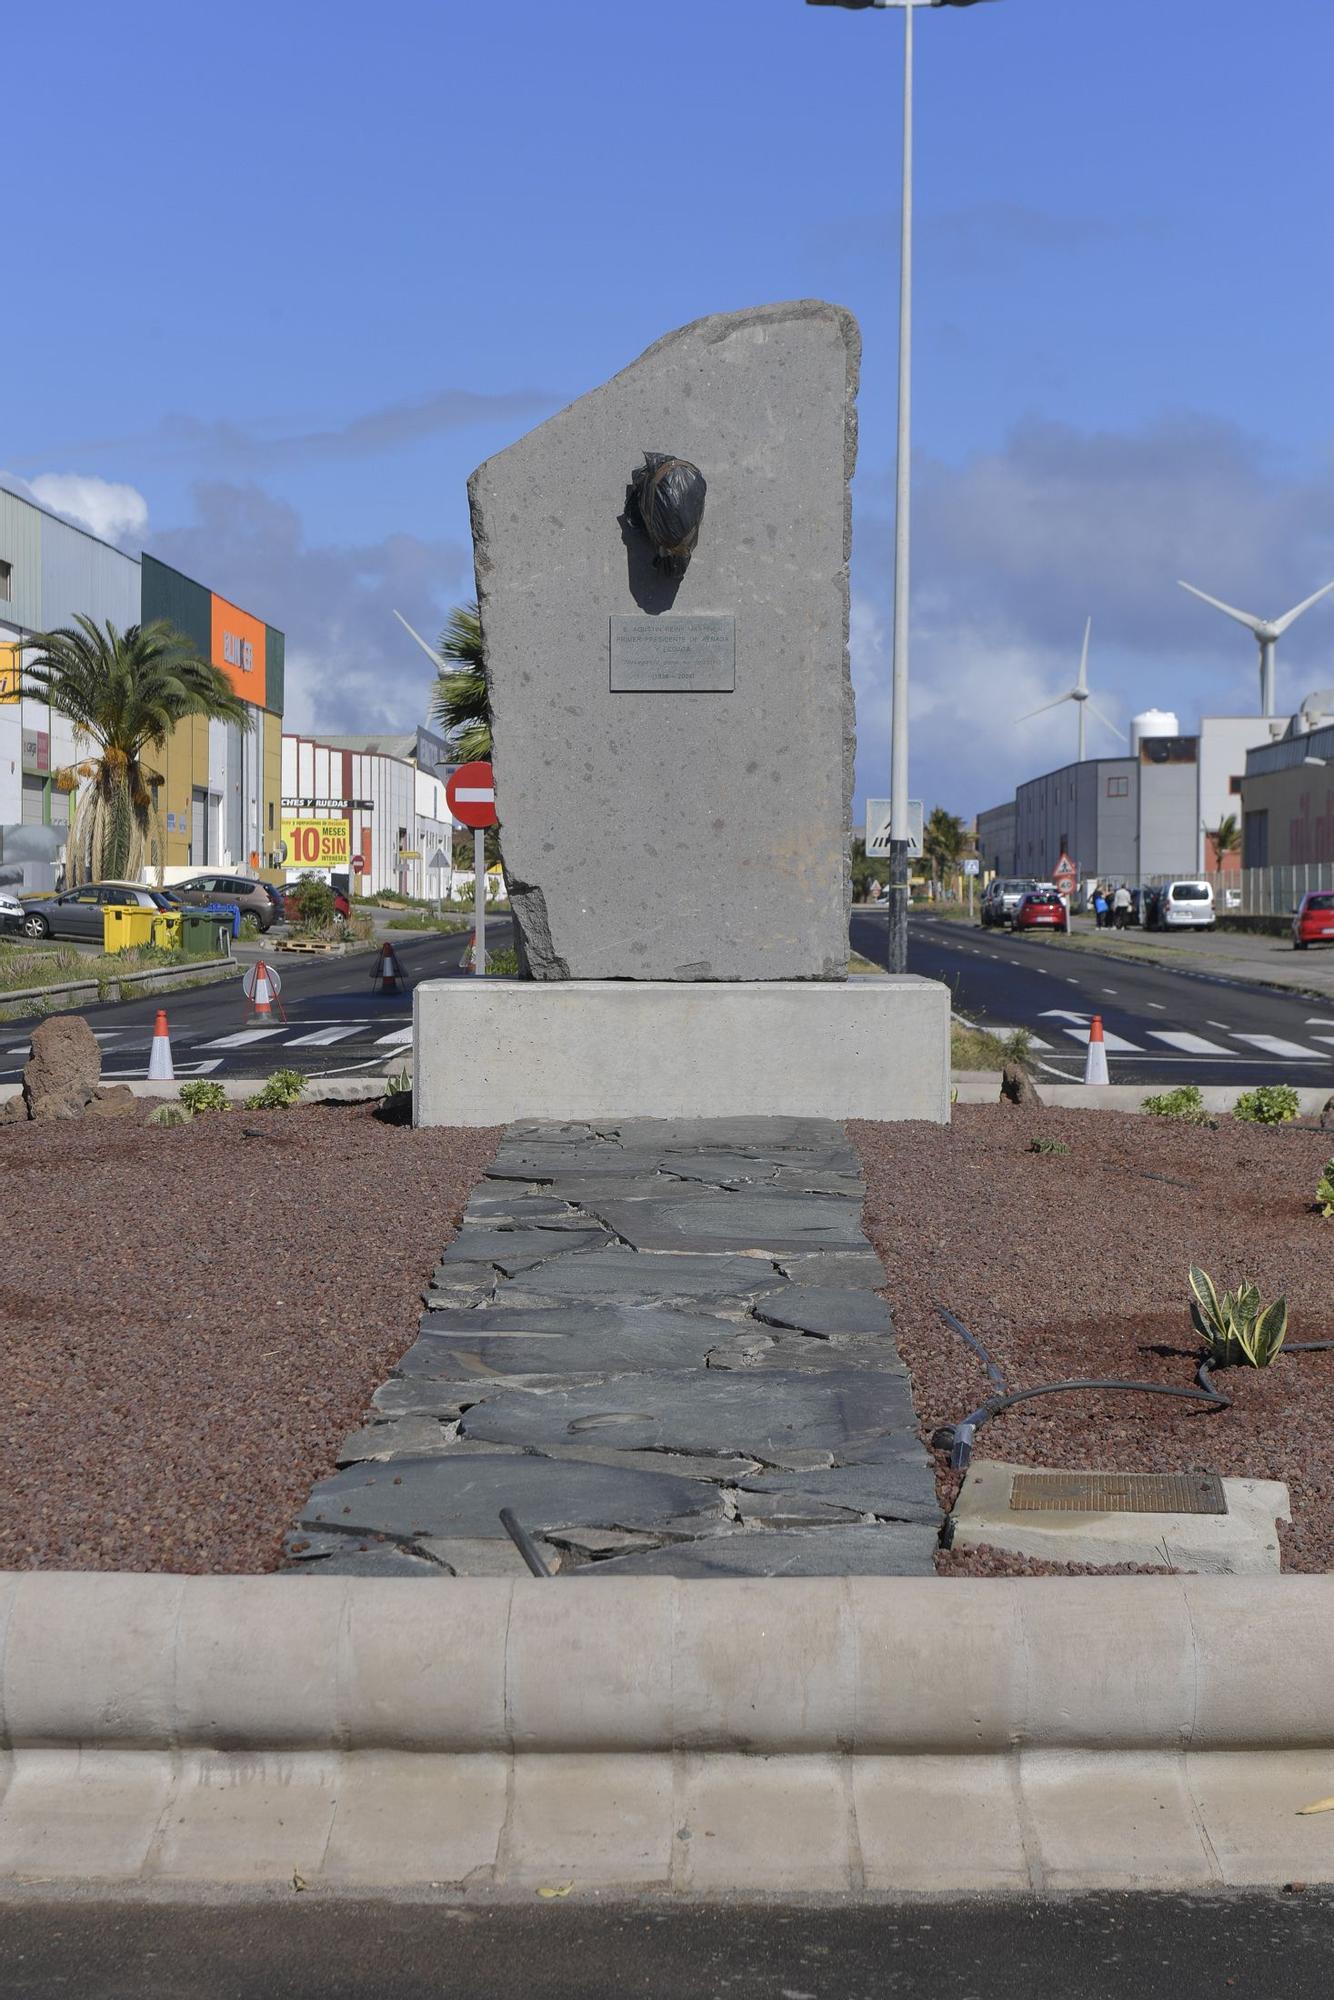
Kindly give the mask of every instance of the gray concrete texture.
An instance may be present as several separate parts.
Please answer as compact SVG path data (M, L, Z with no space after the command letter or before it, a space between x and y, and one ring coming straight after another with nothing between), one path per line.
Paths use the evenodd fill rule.
M476 470L470 483L476 572L492 698L497 796L514 911L535 978L678 980L842 979L846 973L854 719L848 652L849 483L855 460L859 331L850 313L824 302L802 301L706 318L667 336L627 369ZM735 618L734 692L611 692L610 622L705 615ZM698 464L709 486L699 546L682 580L658 574L647 539L626 520L627 485L647 450L669 452Z
M1334 1815L1301 1812L1329 1794L1334 1730L1334 1578L1153 1578L981 1581L898 1578L631 1577L424 1582L396 1575L320 1579L33 1573L0 1578L0 1883L105 1883L133 1896L211 1888L400 1892L427 1884L480 1897L626 1893L687 1897L1231 1887L1334 1880Z
M521 1118L624 1120L631 1116L665 1119L776 1115L949 1122L949 991L941 982L905 975L851 980L841 985L764 980L710 984L584 979L554 985L502 979L424 981L414 991L415 1120L418 1125L491 1126ZM610 935L617 925L602 897L599 923ZM597 1167L610 1192L606 1166Z

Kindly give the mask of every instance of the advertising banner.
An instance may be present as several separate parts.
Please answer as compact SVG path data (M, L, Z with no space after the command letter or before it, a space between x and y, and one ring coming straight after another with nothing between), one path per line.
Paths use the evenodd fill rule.
M349 823L344 819L283 819L282 824L282 839L287 847L287 867L347 868L351 850Z
M263 706L266 693L266 629L263 622L214 594L211 599L212 663L221 669L235 693L248 702Z
M0 703L17 703L20 699L20 651L17 644L0 643Z

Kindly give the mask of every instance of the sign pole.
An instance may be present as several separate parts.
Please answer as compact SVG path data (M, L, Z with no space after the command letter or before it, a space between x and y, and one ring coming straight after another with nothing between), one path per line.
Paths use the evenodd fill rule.
M476 974L485 975L486 968L485 926L486 922L485 873L485 832L481 827L474 830L475 953L474 970Z

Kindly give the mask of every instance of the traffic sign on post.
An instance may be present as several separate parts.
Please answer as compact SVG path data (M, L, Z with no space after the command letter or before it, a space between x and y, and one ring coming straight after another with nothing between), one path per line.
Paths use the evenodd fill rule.
M865 846L867 858L885 858L891 855L890 833L891 801L871 799L867 801L867 813ZM924 851L924 809L922 801L908 800L908 853L910 859L920 859Z
M495 801L493 770L490 763L478 761L460 766L446 783L446 800L453 818L474 829L475 973L484 975L486 970L485 927L485 867L484 830L498 823Z
M446 799L452 816L462 824L474 829L485 829L497 824L493 771L490 763L478 761L460 766L446 783Z
M364 857L359 854L353 856L351 860L351 868L353 873L358 876L364 873L366 865Z

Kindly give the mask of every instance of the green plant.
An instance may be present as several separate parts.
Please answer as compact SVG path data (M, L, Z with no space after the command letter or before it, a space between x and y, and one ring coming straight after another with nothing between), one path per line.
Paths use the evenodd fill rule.
M1179 1086L1165 1093L1145 1098L1143 1108L1150 1116L1172 1119L1195 1124L1206 1123L1207 1119L1200 1088L1191 1084Z
M405 1067L400 1071L386 1075L385 1090L386 1095L410 1093L413 1087L411 1071Z
M442 663L432 701L432 719L453 738L457 755L462 761L487 760L492 754L491 706L478 604L474 601L454 608L438 640L437 651L440 660L455 663L447 667Z
M175 1127L185 1125L192 1121L193 1113L188 1107L181 1103L169 1101L158 1106L148 1117L147 1123L159 1127Z
M1271 1125L1289 1122L1297 1118L1300 1109L1298 1093L1292 1086L1267 1085L1240 1094L1234 1107L1233 1116L1240 1121Z
M486 955L486 971L488 975L503 976L517 976L519 972L519 965L517 953L513 947L501 947L493 951L488 949Z
M1316 1190L1317 1201L1320 1205L1322 1214L1325 1219L1334 1218L1334 1159L1331 1159L1324 1168Z
M108 621L103 628L81 613L71 626L34 634L23 645L33 656L22 667L23 692L46 702L72 722L82 761L52 774L59 789L72 790L81 778L90 780L75 803L68 841L71 881L79 881L84 858L91 854L93 878L133 878L139 875L154 843L160 856L166 843L153 795L161 776L146 763L181 721L196 715L234 723L241 731L251 728L251 710L232 690L222 670L199 656L194 642L162 619L120 631Z
M1036 1137L1030 1141L1028 1149L1029 1153L1044 1155L1064 1155L1069 1153L1070 1149L1064 1142L1044 1137Z
M1011 1064L1029 1071L1035 1066L1031 1032L1022 1028L1016 1028L998 1043L1002 1064Z
M296 1102L305 1091L306 1079L302 1073L288 1069L281 1069L274 1072L259 1092L246 1099L246 1107L252 1109L286 1108Z
M329 883L314 875L304 874L288 893L297 912L299 924L305 931L333 923L335 911L333 891Z
M217 1111L224 1111L229 1107L225 1088L219 1082L204 1080L194 1080L182 1084L179 1093L179 1101L194 1115Z
M259 919L255 912L247 910L242 912L240 918L240 935L248 939L257 936L260 931Z
M1282 1297L1264 1308L1257 1286L1245 1279L1237 1289L1219 1294L1211 1278L1200 1267L1190 1266L1189 1281L1193 1295L1191 1321L1208 1348L1210 1362L1219 1366L1245 1364L1258 1369L1269 1366L1282 1348L1287 1330L1287 1303Z

